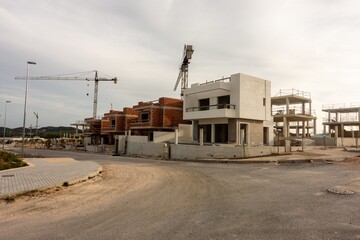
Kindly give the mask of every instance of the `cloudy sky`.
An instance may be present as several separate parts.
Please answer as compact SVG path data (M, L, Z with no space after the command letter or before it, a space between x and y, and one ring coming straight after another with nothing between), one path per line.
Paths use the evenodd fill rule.
M280 89L297 89L310 92L318 118L323 119L322 104L349 103L360 102L360 0L225 0L219 1L199 0L59 0L0 0L0 119L3 123L5 101L9 100L7 115L7 127L22 127L25 81L14 80L14 76L26 76L26 61L36 61L37 65L30 65L30 76L54 75L95 70L101 71L103 77L116 77L120 80L117 85L110 82L100 82L98 114L106 112L112 107L117 110L127 106L132 106L140 101L155 100L162 96L179 97L179 92L173 92L184 44L192 44L195 51L189 69L189 83L203 82L216 79L240 72L270 80L272 84L272 95L276 94ZM36 124L33 112L39 112L39 126L67 126L76 121L92 116L93 83L78 81L29 81L27 126Z

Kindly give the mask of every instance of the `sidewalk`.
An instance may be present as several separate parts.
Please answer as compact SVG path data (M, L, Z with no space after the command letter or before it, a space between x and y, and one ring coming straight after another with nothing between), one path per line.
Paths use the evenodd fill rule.
M62 185L65 181L70 184L95 175L101 171L102 167L97 163L89 161L79 161L69 158L29 158L24 160L30 166L1 171L0 172L0 198L33 190L39 190Z

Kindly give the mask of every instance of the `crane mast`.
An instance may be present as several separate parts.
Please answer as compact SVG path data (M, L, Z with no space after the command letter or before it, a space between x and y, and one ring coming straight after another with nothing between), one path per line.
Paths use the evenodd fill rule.
M181 82L181 97L183 97L184 93L184 89L188 88L188 67L194 51L192 47L192 45L184 45L184 49L183 53L182 60L178 77L176 83L174 87L174 91L176 91L177 88L180 82Z
M80 77L74 77L54 76L46 76L30 77L27 79L32 80L77 80L84 81L82 80L90 81L94 81L94 90L93 109L93 119L96 119L97 113L98 93L99 85L99 81L112 81L116 84L117 83L117 79L116 77L112 78L99 78L98 75L98 70L97 72L96 70L91 72L95 72L95 77L94 79L90 78ZM15 79L26 79L26 77L15 77ZM88 71L87 74L89 73Z

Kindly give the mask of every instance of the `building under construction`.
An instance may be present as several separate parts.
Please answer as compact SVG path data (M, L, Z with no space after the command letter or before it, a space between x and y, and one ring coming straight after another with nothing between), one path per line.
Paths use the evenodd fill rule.
M316 134L316 120L315 111L312 110L312 102L310 93L293 89L288 90L282 90L275 96L271 98L272 113L274 124L275 133L278 141L275 141L275 143L286 146L288 152L290 145L295 143L296 138L304 138L311 137L311 134Z
M327 116L323 120L323 132L335 140L331 145L342 146L348 145L352 145L356 144L355 142L359 136L360 122L360 103L353 103L348 105L342 104L331 104L322 106L322 111L326 113Z

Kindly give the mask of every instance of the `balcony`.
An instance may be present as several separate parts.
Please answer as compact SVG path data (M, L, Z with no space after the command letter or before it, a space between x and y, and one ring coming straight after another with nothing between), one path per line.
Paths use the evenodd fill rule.
M234 104L215 104L217 105L213 105L194 107L190 107L185 109L184 118L184 120L209 119L207 118L235 118L236 114L235 110L236 108Z
M195 107L191 107L186 109L186 112L204 111L208 110L221 109L235 109L235 105L233 104L218 104L214 105L205 106Z

